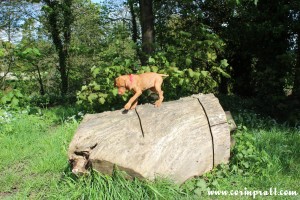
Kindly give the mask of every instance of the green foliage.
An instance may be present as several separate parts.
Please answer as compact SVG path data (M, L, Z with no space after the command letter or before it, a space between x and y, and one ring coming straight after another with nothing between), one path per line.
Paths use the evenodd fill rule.
M234 74L233 78L237 81L234 82L234 92L244 96L255 96L259 98L266 109L267 108L269 113L274 113L276 109L271 105L276 104L283 98L285 98L283 91L286 87L285 83L291 73L292 74L295 58L291 55L295 53L290 49L294 44L291 43L293 36L288 33L290 25L293 21L290 16L293 9L288 2L280 1L273 3L265 1L259 1L256 6L250 1L244 0L239 4L230 8L232 11L235 10L237 14L232 17L227 15L227 20L229 25L225 28L218 32L224 39L228 41L227 45L231 47L228 50L229 59L235 61L232 63ZM214 14L215 17L222 17ZM211 10L209 13L216 12ZM240 22L243 18L243 23ZM220 6L218 9L222 9Z
M259 151L255 145L255 140L254 136L250 133L248 133L246 126L242 126L243 132L239 131L234 135L234 139L236 140L236 144L233 149L232 153L234 156L231 162L230 168L233 173L238 173L244 176L248 176L254 173L256 173L260 175L261 176L267 176L266 172L268 172L271 166L269 155L264 151Z
M180 69L177 67L171 66L170 63L162 53L158 53L149 59L149 66L143 66L134 70L129 67L136 64L125 58L125 66L95 67L97 66L92 67L91 72L93 78L89 84L82 86L81 91L77 92L78 103L86 106L86 108L97 110L113 110L117 108L121 108L124 102L128 100L128 94L118 98L118 93L116 88L114 88L114 79L121 75L124 75L134 73L139 74L147 72L154 72L168 75L169 77L165 78L163 86L164 94L166 100L172 100L180 98L180 97L198 93L200 92L205 93L213 92L217 93L217 90L220 83L219 77L229 75L224 71L228 70L229 65L226 59L220 61L220 67L214 66L211 71L202 70L189 68L184 68ZM143 103L145 98L140 99Z
M217 92L222 79L230 78L231 68L224 56L224 50L226 47L224 40L209 27L203 23L202 19L203 17L203 11L191 1L186 1L178 6L175 2L170 1L168 4L172 4L177 8L172 10L172 6L167 5L163 2L156 2L155 4L158 14L157 19L159 21L156 26L156 30L158 30L157 39L159 50L167 59L170 63L171 66L176 66L181 70L190 69L196 72L197 77L199 72L201 74L208 80L202 82L209 84L210 88L214 88L214 92Z
M253 2L256 6L258 2L258 0L253 0ZM240 4L240 0L236 0L236 4Z
M235 145L231 150L231 157L229 165L222 164L212 170L211 172L207 173L200 177L193 180L188 181L183 187L187 190L192 190L195 196L202 196L208 193L206 191L215 190L220 190L221 186L220 180L225 179L231 176L240 176L244 177L256 175L262 177L269 177L270 168L272 168L272 163L269 154L263 150L259 150L255 144L255 138L248 130L245 126L240 125L237 132L238 133L234 133Z
M0 107L3 106L10 106L12 108L16 109L26 105L26 102L29 100L17 89L15 89L8 92L0 92Z
M208 71L213 80L219 83L221 76L228 78L230 78L229 71L230 73L230 67L226 59L221 59L225 47L225 43L221 40L219 36L210 31L208 27L199 23L197 27L188 28L186 32L182 30L187 28L185 22L181 22L179 17L174 17L169 20L167 28L167 33L163 36L172 38L170 40L169 38L165 44L164 42L162 51L164 55L172 65L176 65L180 69L182 70L187 68L191 68L192 70L200 72L204 71ZM178 26L174 26L175 23Z
M0 40L0 72L4 73L5 74L9 72L13 67L14 58L15 54L15 49L16 49L15 45L9 42L7 42ZM2 89L5 85L5 83L6 82L2 81L2 74L0 77L1 78L0 87L2 87Z
M179 187L174 185L172 182L165 180L158 180L154 182L139 180L138 179L130 180L126 179L126 173L115 169L112 176L100 174L93 170L90 176L86 177L77 178L68 173L64 176L63 180L59 185L61 192L55 194L51 194L50 198L51 197L57 199L63 199L67 198L76 199L141 199L163 199L171 197L176 198L180 198L189 197L189 193L179 192L181 191ZM76 189L74 192L74 187Z
M114 79L118 76L124 74L129 74L133 72L125 67L119 66L115 66L104 68L100 68L95 66L91 70L94 80L90 84L82 86L81 90L77 94L79 104L83 104L91 109L92 108L96 110L107 110L109 109L113 110L117 108L123 101L118 98L118 92L116 88L114 88ZM126 94L122 99L127 100Z
M14 48L16 46L11 43L10 42L0 41L0 58L3 59L7 57L11 54L13 54Z
M274 3L265 1L250 0L235 0L221 1L217 0L203 1L184 1L180 3L174 0L167 1L153 1L153 10L155 14L155 42L154 46L156 54L149 59L148 66L157 66L159 71L166 72L171 71L165 82L165 88L170 91L166 99L171 99L197 92L232 92L245 96L254 96L260 99L264 111L273 114L280 110L279 117L283 113L292 113L287 117L294 121L298 117L297 111L285 112L288 103L286 94L295 95L297 90L297 71L299 60L297 56L299 28L299 3L295 0L288 2L281 0ZM121 3L104 1L99 4L94 4L89 0L57 1L47 1L52 3L48 5L33 3L46 1L36 1L1 1L0 24L9 41L0 41L0 73L12 73L19 78L26 76L26 80L11 81L1 77L0 86L4 89L9 86L20 90L24 95L37 97L38 93L54 96L58 94L61 89L60 74L58 57L66 51L66 68L64 82L70 81L64 84L73 95L83 86L95 81L90 71L92 66L104 68L112 66L123 66L132 69L135 74L139 68L139 59L143 54L141 47L140 26L132 35L133 27ZM109 100L105 97L90 95L89 102L97 100L102 105L111 104L120 101ZM58 53L51 40L51 31L58 32L56 42L62 41L57 47L67 45ZM137 20L140 15L138 1L130 1L127 5L132 4ZM50 28L49 15L55 18L58 26ZM96 86L96 90L109 95L107 91ZM102 106L100 110L111 109L108 107ZM292 103L298 107L299 103Z

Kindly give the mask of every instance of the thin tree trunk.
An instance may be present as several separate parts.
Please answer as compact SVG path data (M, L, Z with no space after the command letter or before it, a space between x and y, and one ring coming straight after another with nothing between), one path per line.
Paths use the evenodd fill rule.
M71 26L73 22L72 10L71 9L73 1L74 0L64 0L65 4L63 11L64 11L64 27L63 31L64 39L64 49L63 49L65 57L65 69L63 69L62 76L62 85L63 85L62 89L63 90L65 95L68 91L69 86L68 77L68 66L72 66L70 65L69 52L69 48L71 41Z
M38 65L36 65L36 67L38 74L38 80L40 87L40 93L42 96L46 94L45 93L43 82L41 76L40 70Z
M132 39L134 43L137 43L138 36L137 29L136 15L134 9L134 4L133 0L128 0L129 7L131 15L132 31Z
M300 23L300 18L299 13L300 15L299 11L298 14L297 18L295 22L294 29L297 34L297 47L296 56L297 60L296 61L295 72L293 88L292 95L294 97L297 99L300 99ZM297 3L293 6L295 6L295 10L300 5L299 3Z
M63 14L63 27L61 32L58 24L59 22L58 16L60 11L58 6L59 2L58 1L44 0L47 5L52 9L48 13L48 20L50 27L50 31L52 38L54 44L58 53L59 59L59 64L58 69L60 73L61 79L61 94L64 96L68 91L68 56L69 58L68 50L71 38L71 25L73 21L72 14L71 10L72 0L65 0L63 4L64 4L62 8Z
M128 0L129 7L131 15L132 31L132 38L133 42L137 45L138 37L137 23L136 18L136 14L134 10L134 0ZM142 63L142 59L140 50L137 46L136 50L137 55L139 58Z
M296 97L300 99L300 30L298 31L297 46L298 46L297 53L297 59L295 69L295 73L293 89L293 93L292 93L294 97Z
M149 57L153 54L154 50L154 21L153 8L153 4L152 0L140 0L140 8L142 35L142 61L141 59L142 65L146 65Z

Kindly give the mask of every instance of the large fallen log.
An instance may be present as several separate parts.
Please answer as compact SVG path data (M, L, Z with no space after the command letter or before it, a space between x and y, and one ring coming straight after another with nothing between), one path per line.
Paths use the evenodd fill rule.
M72 165L72 173L84 173L88 167L92 168L106 174L112 174L115 165L118 169L126 171L130 176L149 179L153 180L156 176L165 177L173 180L178 183L182 183L192 177L201 175L221 163L227 163L230 156L230 129L226 119L226 115L217 98L212 94L198 94L175 101L168 102L164 102L161 107L157 108L150 104L140 105L134 110L127 111L127 113L121 110L96 114L87 114L79 126L70 144L68 153L69 159Z

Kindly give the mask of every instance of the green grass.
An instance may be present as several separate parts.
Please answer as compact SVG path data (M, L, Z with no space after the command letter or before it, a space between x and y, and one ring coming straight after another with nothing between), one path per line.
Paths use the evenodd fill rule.
M72 175L67 160L67 151L69 143L79 123L76 108L70 108L58 107L41 111L39 115L31 115L12 112L12 121L4 123L0 117L0 144L1 148L0 155L0 199L198 199L202 198L209 199L244 199L244 196L217 196L211 197L207 196L207 189L218 190L259 190L268 190L272 187L281 190L293 190L300 193L299 183L300 179L300 127L292 127L276 123L273 119L261 116L249 110L245 110L246 106L240 100L233 99L224 101L224 107L232 111L235 120L239 128L236 134L237 142L229 165L224 165L203 176L189 181L180 187L166 180L158 180L153 182L137 180L126 180L120 171L116 171L112 177L92 172L90 176L78 178ZM295 197L270 197L274 199L299 199L299 195ZM234 102L232 108L229 102Z

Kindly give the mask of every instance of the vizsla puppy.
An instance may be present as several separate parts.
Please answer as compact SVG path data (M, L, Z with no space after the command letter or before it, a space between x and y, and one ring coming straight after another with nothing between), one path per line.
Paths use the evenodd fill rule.
M163 100L163 91L161 90L161 86L163 82L163 78L161 77L167 77L168 75L153 73L155 72L149 72L138 75L133 74L120 76L119 77L115 79L115 87L118 87L118 93L119 95L123 95L126 91L127 90L132 90L134 93L134 95L128 102L124 107L126 110L133 109L137 106L138 101L137 100L144 90L150 89L151 91L155 92L159 95L159 99L155 102L155 107L159 107L161 104Z

